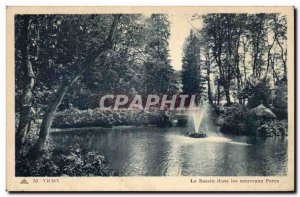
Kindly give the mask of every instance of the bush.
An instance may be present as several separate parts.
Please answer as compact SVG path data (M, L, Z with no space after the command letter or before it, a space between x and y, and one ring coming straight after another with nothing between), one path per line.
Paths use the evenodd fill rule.
M164 111L152 112L137 111L137 112L125 110L121 111L117 111L101 110L97 108L93 110L86 110L70 109L58 112L56 115L52 125L52 127L57 128L71 128L78 127L76 128L85 127L109 127L123 125L150 125L165 126L169 126L171 121L170 115L165 115Z
M271 107L270 106L272 102L273 93L272 90L270 83L270 79L266 78L259 79L255 78L251 78L247 81L246 82L245 87L243 91L243 93L248 99L248 108L253 108L261 104L262 104L267 107Z
M264 118L249 114L240 104L234 104L230 106L224 107L224 110L220 110L220 112L217 121L217 125L220 126L220 132L238 135L256 136L254 135L267 137L276 136L288 136L287 129L287 122L288 121L284 120L264 119Z
M49 149L40 157L34 161L29 158L24 157L21 159L17 159L16 166L16 176L44 176L94 176L118 176L118 173L114 169L109 168L108 163L104 156L93 151L86 153L82 152L79 147L75 145L76 146L70 147L69 153L61 154L54 154L53 149Z
M260 136L265 137L282 136L287 136L288 134L287 126L288 126L286 121L284 120L279 121L277 120L273 120L275 121L270 121L266 122L259 127L258 127L257 131L257 135Z
M217 123L220 127L220 131L226 133L230 133L240 135L244 135L246 131L244 117L245 111L242 106L243 105L237 104L233 104L233 105L225 107L224 112L222 112L219 116L219 120L218 118Z
M273 103L274 108L272 109L274 113L275 113L277 118L281 120L289 118L288 117L288 101L287 94L288 96L287 89L287 82L283 80L279 81L278 81L275 88L275 95Z

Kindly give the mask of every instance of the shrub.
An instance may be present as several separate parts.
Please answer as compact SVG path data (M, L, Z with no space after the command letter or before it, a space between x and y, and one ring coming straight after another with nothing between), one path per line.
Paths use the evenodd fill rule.
M53 149L48 150L40 157L34 161L29 158L24 157L21 159L17 159L16 166L16 176L51 176L118 176L118 173L114 169L109 168L108 163L104 156L93 151L86 153L82 152L79 147L75 145L76 146L70 147L69 152L62 154L54 154Z
M169 115L165 115L164 111L152 112L137 111L137 112L125 110L117 111L101 110L97 108L93 110L86 110L70 109L58 112L56 115L52 125L52 127L57 128L71 128L78 127L76 128L85 127L109 127L121 125L152 125L163 126L170 125L171 119Z
M258 127L257 131L257 135L260 136L265 137L282 136L287 136L288 134L287 126L287 121L283 120L273 120L275 121L270 121L266 122L259 127Z
M266 78L258 79L253 77L246 81L245 87L243 91L243 94L248 97L248 108L253 108L259 105L260 104L264 104L264 106L269 107L272 102L273 93L272 90L270 83L270 79Z
M272 109L276 115L277 118L282 120L283 119L287 119L288 115L288 109L287 111L288 105L288 101L287 94L288 96L287 89L287 85L286 81L282 80L280 81L278 81L276 86L275 89L275 94L273 103L274 109Z
M243 109L242 105L238 104L233 104L233 105L225 107L224 111L223 113L219 115L219 119L217 121L218 125L220 125L220 131L226 133L231 133L239 135L244 135L246 130L245 128L244 119L245 110Z

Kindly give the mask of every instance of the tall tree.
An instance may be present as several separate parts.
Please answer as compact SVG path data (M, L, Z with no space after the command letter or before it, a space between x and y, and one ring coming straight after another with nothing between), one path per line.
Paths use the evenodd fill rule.
M208 14L203 17L204 26L202 30L202 34L204 38L208 42L212 49L212 53L214 57L214 60L219 70L219 84L223 87L226 99L227 104L231 104L231 95L230 93L232 81L237 75L240 81L240 71L237 69L239 65L239 54L240 40L241 32L243 28L241 21L244 17L244 15L226 14Z
M83 62L75 62L77 69L70 73L70 76L64 78L62 84L57 91L52 102L49 104L42 121L38 140L31 150L28 154L34 157L37 152L43 151L45 143L48 139L51 126L55 113L58 107L61 103L66 94L72 85L77 81L79 77L81 77L83 73L90 69L94 66L98 64L106 54L113 46L116 33L118 25L121 15L114 15L113 21L112 21L109 32L101 46L97 47L94 51L91 51ZM81 25L78 29L82 29Z
M251 45L252 57L252 75L260 79L264 64L263 57L266 50L266 45L265 45L267 37L267 32L266 23L268 19L268 15L266 14L254 14L248 16L248 22L247 24L249 35Z
M210 68L216 67L218 70L215 74L214 80L216 81L217 89L217 103L219 103L222 95L225 95L226 103L229 104L237 99L240 104L244 104L247 97L244 90L246 83L254 77L258 79L273 77L273 86L278 81L286 77L286 71L287 51L286 42L286 16L278 14L208 14L200 16L194 16L193 19L202 20L203 26L201 30L197 30L200 34L200 39L203 40L201 45L206 46L204 51L211 51L212 59ZM204 52L203 57L208 56ZM210 96L209 90L207 95Z
M26 40L22 42L19 42L23 44L20 47L21 56L22 62L21 60L21 65L23 77L24 84L22 92L22 96L20 110L20 117L15 139L16 147L16 152L18 156L20 149L24 143L26 134L30 129L30 125L32 113L35 111L33 107L33 90L35 82L35 76L33 71L32 62L32 55L31 53L34 46L33 42L36 38L34 33L36 26L33 25L33 20L35 20L34 16L29 15L17 20L19 22L15 24L18 26L19 25L23 28L15 30L17 34L19 34L18 38L22 37ZM18 55L18 51L16 49L16 56Z
M149 20L149 24L150 28L148 39L146 41L146 47L145 52L147 57L145 62L144 85L144 94L172 94L176 92L178 88L174 70L171 65L169 57L169 46L168 42L170 34L170 24L168 20L167 15L161 14L152 14Z
M209 48L204 54L205 59L205 63L203 64L205 64L206 72L207 88L207 95L208 101L210 105L213 105L213 96L211 84L211 80L212 66L211 61L212 55L210 53Z
M200 44L199 40L193 31L190 31L190 33L186 40L186 43L184 49L182 63L182 81L183 85L182 89L184 94L192 95L196 95L196 100L199 104L204 88L202 82L200 66Z
M283 78L286 78L287 76L287 35L287 23L286 16L281 16L277 14L273 15L272 14L272 19L271 23L274 36L274 39L278 45L280 49L279 56L279 60L280 58L281 62L283 69L284 73Z

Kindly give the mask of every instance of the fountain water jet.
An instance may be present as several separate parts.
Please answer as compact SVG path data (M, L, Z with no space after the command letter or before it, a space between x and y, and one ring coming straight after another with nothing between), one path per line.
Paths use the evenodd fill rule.
M207 106L206 104L202 104L202 105L197 106L195 105L191 110L190 108L189 115L192 117L193 121L194 128L194 132L188 134L189 137L198 138L203 138L208 136L203 132L200 132L199 130L203 119L205 114L206 114L207 110Z

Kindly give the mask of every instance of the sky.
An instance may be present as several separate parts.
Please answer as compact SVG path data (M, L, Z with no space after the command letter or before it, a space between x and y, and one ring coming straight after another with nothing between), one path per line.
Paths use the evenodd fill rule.
M182 66L182 57L184 41L189 34L191 29L193 29L193 26L197 28L201 28L201 24L200 20L196 20L192 21L191 19L194 14L182 14L178 13L180 14L171 14L169 15L170 25L170 36L169 43L170 55L171 63L174 69L177 70L181 70Z

